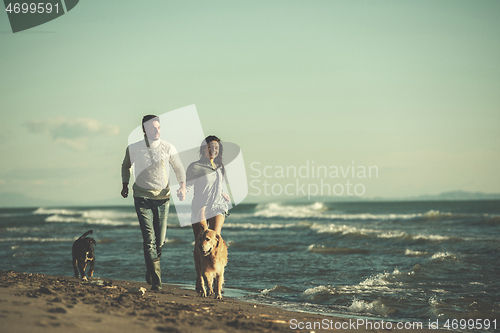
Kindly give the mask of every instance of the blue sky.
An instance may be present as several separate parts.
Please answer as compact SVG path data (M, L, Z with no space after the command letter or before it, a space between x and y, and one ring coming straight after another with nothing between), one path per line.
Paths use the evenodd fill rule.
M120 190L120 168L129 134L139 123L143 114L160 114L192 104L196 105L205 134L214 134L241 147L250 179L266 180L250 170L250 165L299 168L308 162L326 166L378 166L378 178L350 180L365 185L365 197L402 197L456 190L500 193L500 131L500 19L500 1L220 1L150 1L146 2L86 0L58 19L17 34L11 32L6 13L0 13L0 149L2 153L0 168L0 193L11 192L58 201L86 202L118 198ZM284 185L294 180L273 177L268 182ZM333 184L347 181L343 178L327 180ZM247 201L267 199L248 196Z

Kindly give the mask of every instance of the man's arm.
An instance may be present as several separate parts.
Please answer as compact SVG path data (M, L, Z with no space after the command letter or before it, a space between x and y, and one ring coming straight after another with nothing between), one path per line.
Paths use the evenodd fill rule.
M177 190L177 194L180 200L182 201L185 199L186 195L186 175L185 170L175 147L171 146L171 152L169 162L173 169L176 175L176 177L179 183L179 189Z
M121 195L123 198L127 198L129 193L128 186L130 178L130 173L131 163L130 159L129 150L127 146L126 153L124 159L122 163L121 175L122 177L122 186Z

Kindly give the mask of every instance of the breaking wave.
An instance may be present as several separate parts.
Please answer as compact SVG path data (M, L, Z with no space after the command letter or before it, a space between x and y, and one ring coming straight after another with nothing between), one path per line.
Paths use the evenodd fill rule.
M286 228L293 227L297 225L296 223L282 224L268 224L262 223L258 224L248 223L224 223L224 228L245 229L273 229Z
M405 250L405 255L411 257L425 256L429 254L428 252L422 251L415 251L408 249Z
M46 215L45 222L54 223L78 223L102 225L119 226L130 225L128 226L136 225L136 214L131 212L125 212L114 210L104 210L100 209L84 210L51 208L49 209L41 207L31 213L34 215Z
M457 260L457 256L455 254L448 252L438 252L431 256L430 260L435 260L442 261L446 259L448 259Z
M288 205L277 203L271 203L263 205L258 205L255 212L253 213L253 217L266 218L295 219L332 220L343 220L347 221L352 220L417 220L432 221L439 220L462 219L500 220L500 215L492 214L464 214L448 212L441 212L438 210L431 210L423 213L403 214L377 214L365 213L349 214L331 213L331 211L323 202L316 202L309 205Z
M261 206L262 205L257 206L256 209L257 211L253 214L255 217L274 218L278 217L285 218L300 218L321 217L321 213L328 209L322 202L316 202L310 205L283 205L276 203L272 203Z
M391 273L380 273L370 277L359 283L360 286L382 286L387 285L391 283L394 283L397 277L401 275L402 274L397 268Z
M342 247L326 247L323 245L317 245L313 244L308 247L307 251L311 253L328 254L332 254L336 255L341 254L365 254L369 253L369 251L364 249L358 249Z
M267 295L275 293L297 293L298 291L294 289L285 286L279 285L275 285L273 288L267 289L262 290L261 294L263 295Z
M16 242L74 242L75 240L76 239L68 238L47 238L27 237L20 237L16 238L0 238L0 242L11 242L9 241Z
M57 215L52 215L46 218L45 222L68 223L76 223L95 224L99 225L122 226L127 225L129 226L133 226L137 224L136 222L126 222L108 219L97 219L85 217L68 217L59 215L55 214Z
M377 300L370 302L365 301L354 298L352 304L347 308L349 312L359 313L374 314L376 315L387 316L397 311L396 309L389 307L381 300Z
M37 215L81 215L86 211L81 211L65 209L49 209L41 207L31 213Z

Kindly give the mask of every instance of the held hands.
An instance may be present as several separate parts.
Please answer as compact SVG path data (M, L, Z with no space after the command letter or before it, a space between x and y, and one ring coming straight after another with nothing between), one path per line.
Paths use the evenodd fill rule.
M185 183L181 183L181 185L179 189L177 191L177 195L180 201L181 201L185 200L186 196L186 190Z
M185 184L183 183L177 192L177 195L182 202L186 197L186 191ZM121 193L121 195L123 198L127 198L129 193L128 184L124 183L123 186Z

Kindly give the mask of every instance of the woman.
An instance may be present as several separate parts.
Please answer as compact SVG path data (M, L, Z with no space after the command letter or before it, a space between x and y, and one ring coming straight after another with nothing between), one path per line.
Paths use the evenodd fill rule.
M191 220L195 241L199 234L203 229L200 223L201 221L208 222L208 227L216 232L220 235L225 218L228 214L228 204L230 200L229 196L223 192L225 169L222 160L223 147L220 139L212 135L206 138L202 143L200 149L200 159L190 164L186 172L187 184L188 188L194 187L194 197L192 203L192 209Z

